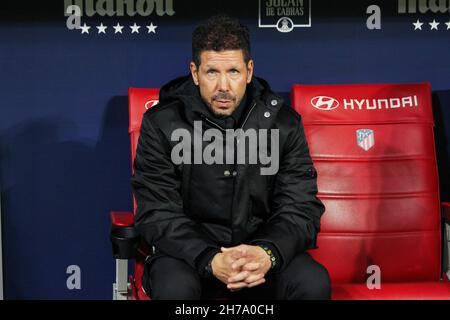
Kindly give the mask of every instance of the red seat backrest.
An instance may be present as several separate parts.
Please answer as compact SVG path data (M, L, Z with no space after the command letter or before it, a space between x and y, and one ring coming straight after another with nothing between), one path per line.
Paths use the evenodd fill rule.
M436 280L440 279L441 253L440 243L441 237L438 177L434 144L433 120L430 85L426 83L413 84L331 85L293 85L292 90L292 105L301 114L311 154L318 173L318 195L326 207L318 240L319 249L311 250L311 254L328 268L333 282L364 282L368 275L367 268L372 265L380 266L382 282Z
M135 88L129 88L129 132L131 140L131 158L133 162L136 154L136 149L139 137L141 124L144 113L150 108L155 105L159 102L159 89Z

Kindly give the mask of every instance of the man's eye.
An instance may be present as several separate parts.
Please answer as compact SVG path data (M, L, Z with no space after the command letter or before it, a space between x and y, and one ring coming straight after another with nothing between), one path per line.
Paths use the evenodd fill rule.
M239 73L239 71L234 69L229 72L234 75Z
M208 70L207 73L209 75L215 75L216 73L216 71L212 70Z

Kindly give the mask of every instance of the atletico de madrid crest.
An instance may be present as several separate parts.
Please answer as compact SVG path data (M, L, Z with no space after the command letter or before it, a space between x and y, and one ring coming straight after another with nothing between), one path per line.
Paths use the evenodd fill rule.
M374 138L374 131L370 129L358 129L357 131L356 129L357 145L360 147L364 150L367 151L374 146L375 141Z

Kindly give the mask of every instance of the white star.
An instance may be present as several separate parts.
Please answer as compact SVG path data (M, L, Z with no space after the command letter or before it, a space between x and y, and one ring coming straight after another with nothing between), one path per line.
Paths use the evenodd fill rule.
M422 30L422 25L424 24L420 22L419 19L414 23L412 23L414 26L415 27L414 30L418 30L416 29Z
M132 33L139 33L139 30L140 26L137 26L135 22L133 26L130 26L130 27L132 30L131 34Z
M436 22L434 19L433 22L429 23L431 27L430 31L431 30L434 30L432 29L438 30L438 28L439 22Z
M156 30L157 26L154 26L152 22L148 27L147 25L148 31L148 33L155 33L156 35Z
M450 28L450 21L444 24L448 25L447 26L447 30L449 30Z
M88 34L89 34L89 30L91 27L86 25L86 23L84 23L84 25L80 27L82 30L81 34L87 33Z
M98 34L102 33L106 34L105 30L107 29L107 26L103 26L103 24L102 22L100 26L96 26L96 27L98 30Z
M122 34L122 30L124 27L125 26L121 26L118 22L116 26L113 26L113 27L115 30L115 34L120 33Z

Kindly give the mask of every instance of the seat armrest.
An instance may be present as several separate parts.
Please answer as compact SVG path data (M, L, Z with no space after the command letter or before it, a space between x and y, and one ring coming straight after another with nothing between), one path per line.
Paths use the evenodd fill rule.
M447 224L450 224L450 202L442 202L441 205L442 212L442 216Z
M113 226L124 227L129 226L133 226L134 224L134 216L132 212L118 211L113 211L110 213L111 219L111 223Z
M129 212L116 212L111 212L111 219L110 238L112 245L113 255L115 259L131 259L136 256L136 252L139 242L139 235L134 225L134 217L133 213Z

